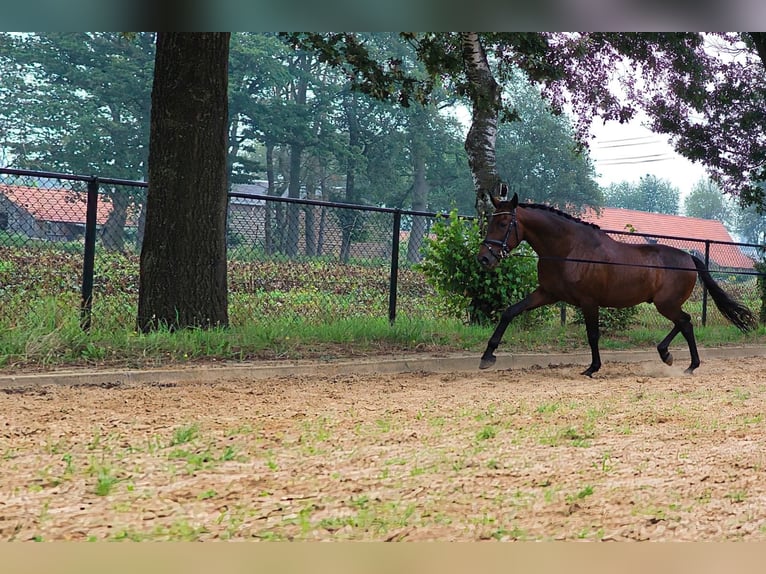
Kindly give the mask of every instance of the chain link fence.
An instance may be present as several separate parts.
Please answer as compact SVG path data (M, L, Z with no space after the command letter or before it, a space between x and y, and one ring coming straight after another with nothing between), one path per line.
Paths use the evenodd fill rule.
M434 292L414 265L420 260L422 244L437 214L277 197L235 191L229 194L228 233L229 312L231 324L241 324L276 317L321 323L359 316L388 318L433 316L440 308ZM51 307L59 312L80 308L82 326L88 329L92 318L101 329L122 329L134 327L138 301L139 262L147 184L140 182L0 168L0 325L49 320ZM609 232L618 240L629 242L662 242L693 253L708 263L714 277L728 291L755 311L761 306L754 261L760 257L761 246L619 232ZM699 284L685 307L697 324L726 323L714 305L709 305ZM650 328L668 324L648 303L640 306L635 322Z
M638 244L665 244L693 254L704 262L715 280L731 295L744 303L757 314L761 304L759 287L757 283L760 274L755 267L755 262L760 259L763 252L762 247L754 244L736 243L648 234L610 231L609 235L619 241ZM684 309L692 316L692 321L698 325L723 325L728 323L707 294L700 281L698 281L690 298L684 305ZM667 324L667 320L660 316L651 304L645 303L638 307L637 323L649 326L661 326Z

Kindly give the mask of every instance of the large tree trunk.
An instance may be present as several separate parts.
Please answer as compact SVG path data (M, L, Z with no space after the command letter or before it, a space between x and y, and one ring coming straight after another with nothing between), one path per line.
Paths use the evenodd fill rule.
M171 328L227 326L228 320L226 246L227 190L227 125L228 113L227 80L229 33L158 33L152 99L146 225L140 263L138 327L145 332L164 326Z
M469 85L469 93L472 103L472 124L466 138L465 147L475 187L477 212L483 222L485 213L491 210L489 196L498 194L500 179L496 170L495 149L499 112L501 105L501 91L491 72L485 51L476 32L461 33L463 61Z

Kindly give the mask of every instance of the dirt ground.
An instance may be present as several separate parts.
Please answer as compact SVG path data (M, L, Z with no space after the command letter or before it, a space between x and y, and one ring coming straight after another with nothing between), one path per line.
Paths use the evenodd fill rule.
M233 378L210 383L103 384L98 386L50 386L1 389L0 400L0 540L445 540L766 540L766 364L763 358L709 360L691 377L659 363L607 363L592 381L579 375L584 365L519 370L379 375L304 376L257 379Z

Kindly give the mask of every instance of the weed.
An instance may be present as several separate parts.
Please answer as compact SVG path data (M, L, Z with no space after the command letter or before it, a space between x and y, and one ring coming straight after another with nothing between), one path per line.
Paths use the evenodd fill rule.
M536 412L542 414L551 413L555 413L560 407L560 403L543 403L536 408Z
M725 497L729 499L734 503L740 503L745 501L747 497L747 492L743 490L738 490L726 494Z
M476 436L476 440L482 441L491 439L495 438L497 434L497 430L494 426L488 425L478 432Z
M594 491L592 486L588 485L573 495L567 495L565 499L568 504L572 504L576 502L584 499L592 495Z
M199 427L197 423L177 428L174 432L169 446L175 446L188 443L197 438L199 431Z
M106 496L110 494L115 485L123 480L118 478L111 473L109 469L101 468L98 473L95 489L95 494L98 496Z

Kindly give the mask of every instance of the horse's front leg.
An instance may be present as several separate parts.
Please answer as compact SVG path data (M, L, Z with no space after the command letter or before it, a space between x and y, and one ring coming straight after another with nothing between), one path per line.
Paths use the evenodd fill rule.
M580 374L590 377L601 368L599 345L600 332L599 327L599 307L581 307L585 323L588 342L591 350L592 360L591 365L584 371Z
M485 351L481 358L479 369L485 369L494 365L496 361L496 357L493 353L499 345L506 330L512 319L523 312L531 310L541 306L556 302L558 299L554 298L542 290L538 287L535 291L521 301L510 306L504 311L498 324L489 340Z

